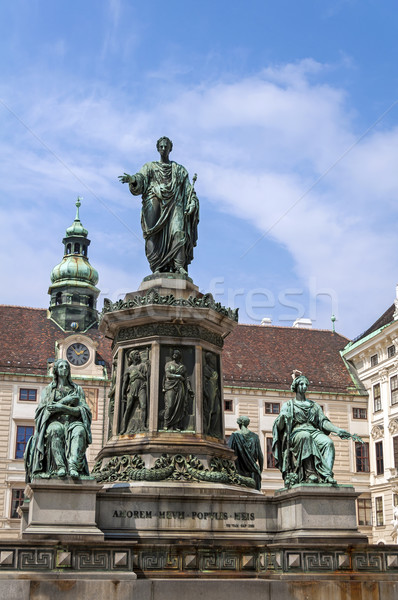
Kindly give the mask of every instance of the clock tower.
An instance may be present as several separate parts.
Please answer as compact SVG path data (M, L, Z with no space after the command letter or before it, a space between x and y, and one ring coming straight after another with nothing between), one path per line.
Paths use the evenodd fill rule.
M65 332L83 333L93 327L97 327L98 317L96 306L99 290L96 286L98 282L98 273L90 264L88 257L88 247L91 241L87 238L88 232L83 226L80 220L79 211L82 199L79 197L76 203L77 210L75 219L72 225L66 230L66 234L63 240L64 248L64 255L62 261L53 268L51 275L51 284L48 292L51 296L49 311L49 316ZM77 344L80 348L75 348L75 352L71 358L79 363L87 357L84 348Z

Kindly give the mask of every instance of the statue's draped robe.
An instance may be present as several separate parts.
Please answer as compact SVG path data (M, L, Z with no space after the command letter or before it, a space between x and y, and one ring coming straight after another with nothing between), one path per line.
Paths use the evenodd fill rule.
M165 374L163 380L163 387L165 402L164 426L170 429L182 428L185 418L188 412L190 387L190 383L187 377L187 372L185 366L170 360L165 367ZM182 377L174 377L174 375L182 375Z
M80 457L80 473L89 476L89 470L85 452L88 445L92 442L91 427L92 414L86 402L82 387L72 383L73 391L78 397L77 407L80 413L78 417L66 416L61 413L50 413L47 409L48 404L58 401L56 397L59 393L56 387L51 384L44 389L35 414L35 434L29 439L24 456L27 482L31 481L33 477L45 474L49 476L56 471L55 461L48 443L47 431L50 424L54 421L62 422L65 438L65 455L67 462L70 456L73 431L78 427L83 427L86 435L84 452ZM64 396L68 395L72 390L70 389L64 392Z
M221 437L221 423L220 418L221 414L219 382L218 372L209 364L206 364L203 370L203 410L205 425L204 433L217 437Z
M255 480L257 490L261 490L261 475L263 467L263 455L258 435L251 431L244 433L240 431L233 432L228 441L229 447L233 449L237 458L235 463L237 470L242 476L250 477Z
M175 263L186 270L193 258L193 249L196 245L197 239L197 227L199 220L199 207L196 195L189 181L188 173L183 166L172 161L168 163L152 162L146 163L136 175L136 185L129 184L130 192L135 195L142 195L142 201L141 224L146 246L146 253L152 272L159 271L163 272L175 267ZM188 215L183 214L192 201L194 208L192 214Z
M276 464L281 471L284 479L288 473L295 473L298 477L298 482L308 481L309 475L316 475L322 481L329 477L333 477L334 445L329 436L329 431L324 427L326 422L330 423L319 405L311 400L299 401L292 399L283 404L280 413L273 424L273 452Z

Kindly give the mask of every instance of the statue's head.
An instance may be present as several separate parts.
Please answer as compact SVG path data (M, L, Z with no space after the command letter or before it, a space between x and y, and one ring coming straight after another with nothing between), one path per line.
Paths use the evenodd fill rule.
M70 384L71 382L71 375L69 362L65 359L60 359L56 360L53 366L53 380L56 381L58 380L59 376L66 377Z
M246 416L241 416L237 419L237 423L241 428L242 426L247 427L250 423L250 418Z
M172 353L172 358L175 360L180 361L182 357L181 351L178 349L174 349Z
M211 366L211 367L215 369L216 367L216 358L214 354L210 352L206 352L205 357L207 364Z
M167 142L168 152L171 152L173 148L173 144L169 137L163 136L157 140L156 147L159 152L160 152L160 146L162 142Z
M130 352L129 357L130 361L136 364L140 362L141 358L140 353L138 350L134 350Z
M294 379L291 385L291 391L296 393L299 388L299 386L303 388L305 387L304 392L308 388L309 384L309 380L306 376L301 374L302 375L300 375Z

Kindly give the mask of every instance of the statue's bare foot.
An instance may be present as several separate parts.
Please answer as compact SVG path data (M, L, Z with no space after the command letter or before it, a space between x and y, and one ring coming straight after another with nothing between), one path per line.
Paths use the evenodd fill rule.
M179 273L183 275L188 275L188 272L182 267L181 266L178 270Z
M318 483L319 481L317 476L315 475L310 475L308 479L309 483Z
M60 467L57 471L57 476L60 477L65 477L66 475L66 471L65 467Z
M333 477L329 476L327 478L326 476L325 483L333 484L336 484L337 483L335 479Z
M79 477L79 473L74 469L70 469L69 473L72 478L77 478Z

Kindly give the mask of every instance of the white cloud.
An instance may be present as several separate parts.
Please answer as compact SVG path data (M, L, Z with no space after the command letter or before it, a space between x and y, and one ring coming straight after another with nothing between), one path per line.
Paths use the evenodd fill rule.
M345 91L321 82L325 67L310 59L297 64L269 68L255 76L227 83L219 82L185 89L179 84L174 98L162 102L143 96L139 105L133 105L122 89L109 89L98 84L94 94L92 85L76 85L76 81L64 82L62 94L52 94L38 85L26 104L18 97L18 115L54 153L50 153L25 129L14 121L15 131L11 130L12 117L7 114L8 138L0 143L4 160L0 166L3 198L31 198L31 209L41 210L44 199L53 198L48 211L75 198L74 190L85 195L87 186L139 236L138 213L139 205L115 179L123 171L132 171L155 157L155 142L159 135L171 135L175 145L172 157L186 165L191 174L198 172L198 192L210 199L215 209L228 212L251 223L259 238L269 230L273 240L289 250L294 259L298 276L304 283L313 276L322 287L334 288L344 312L340 317L341 328L352 336L366 327L368 316L383 302L388 306L393 292L398 264L395 247L397 180L396 176L398 128L376 128L355 145L362 132L357 131ZM111 214L89 197L85 223L96 205L106 228ZM131 266L121 258L116 278L118 287L123 287L123 276L131 278ZM113 267L107 271L106 262L101 263L100 276L105 288L114 288L112 281ZM364 315L359 314L357 308L365 296L367 304ZM255 262L256 245L251 252ZM102 226L98 216L97 231ZM382 230L374 226L382 222Z

